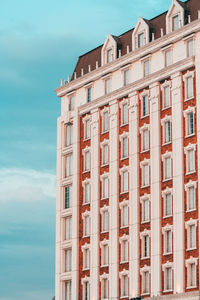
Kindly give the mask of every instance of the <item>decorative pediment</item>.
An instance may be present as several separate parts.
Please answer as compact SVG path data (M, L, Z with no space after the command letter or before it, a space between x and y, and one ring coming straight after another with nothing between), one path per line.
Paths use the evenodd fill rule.
M134 50L142 47L148 43L149 43L149 26L148 21L140 17L136 26L133 32L132 37L132 49Z
M166 16L166 33L169 33L175 30L176 30L184 25L184 9L183 5L180 4L177 0L173 0Z
M109 34L106 39L101 51L101 59L102 65L104 65L111 62L117 58L117 38Z

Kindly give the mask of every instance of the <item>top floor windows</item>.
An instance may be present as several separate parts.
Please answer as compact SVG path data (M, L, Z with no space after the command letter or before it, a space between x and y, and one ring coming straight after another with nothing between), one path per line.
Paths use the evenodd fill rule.
M176 15L172 18L172 27L173 31L177 30L179 27L179 17L180 16Z
M109 78L105 80L105 94L111 93L110 92L111 79Z
M187 82L187 88L186 86L187 90L187 99L194 97L193 96L193 77L191 76L190 75L187 79L186 84Z
M125 86L129 84L129 70L125 70L124 73L124 84Z
M113 60L112 57L113 57L112 53L112 49L108 49L110 50L107 50L107 63L113 62L111 61Z
M86 119L88 120L85 120L84 125L84 138L85 140L90 139L90 119Z
M87 92L87 102L91 102L92 98L92 87L88 87Z
M144 32L142 34L141 32L138 36L138 48L140 48L144 46L145 45L145 41Z
M126 104L123 104L122 109L122 119L121 124L124 125L128 123L128 103L124 103Z
M194 43L193 39L192 39L188 41L187 44L187 55L188 57L192 57L194 54Z
M148 115L148 95L144 95L142 98L142 115L143 117Z
M172 53L171 49L170 49L166 51L165 54L165 66L167 67L171 65L172 63Z
M68 110L71 111L74 109L74 96L71 96L69 99L69 103Z
M144 63L144 77L149 75L150 73L150 61L148 60L147 59Z

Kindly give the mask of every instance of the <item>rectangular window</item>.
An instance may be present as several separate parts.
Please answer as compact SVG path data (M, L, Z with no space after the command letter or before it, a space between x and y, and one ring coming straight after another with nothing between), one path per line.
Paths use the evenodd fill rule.
M165 66L167 67L171 65L172 63L172 51L171 50L167 50L165 53Z
M106 178L103 178L103 198L108 198L108 186L109 184L108 177L104 177Z
M171 267L167 267L166 270L166 290L172 290L172 268Z
M90 295L89 282L86 281L84 284L84 290L83 288L84 292L83 290L84 294L83 300L89 300L90 299Z
M189 266L190 270L189 269L190 273L190 277L189 275L190 278L189 287L195 287L196 285L196 267L195 263L191 263Z
M86 204L89 203L90 203L90 185L91 184L87 183L85 185L85 199L84 199Z
M144 222L149 221L149 199L147 199L143 201L143 220Z
M177 30L179 27L179 16L177 15L173 17L172 20L172 27L173 31Z
M66 127L66 147L67 147L71 145L72 145L73 133L73 128L72 124L67 124Z
M84 269L89 269L90 265L90 253L89 248L85 248L87 249L84 249Z
M139 48L143 47L145 43L144 42L144 33L140 33L138 36L138 48Z
M67 280L65 284L65 300L72 300L71 285L71 280Z
M188 172L194 172L195 170L195 151L192 149L188 151Z
M129 282L128 275L123 275L121 281L122 279L121 286L121 297L128 297L129 291Z
M66 177L68 177L72 175L72 154L71 154L67 156L66 157L66 172L65 173Z
M103 153L103 165L107 165L108 164L109 152L109 148L108 144L105 144L102 149Z
M171 230L168 230L166 233L166 253L171 253L172 251L172 234Z
M143 186L148 186L149 184L149 165L147 164L146 163L143 167Z
M122 240L121 247L121 262L127 262L128 260L128 240L124 240L123 242Z
M69 109L68 107L69 111L72 111L74 108L74 96L71 96L69 99Z
M171 173L171 157L167 157L165 160L165 180L170 179L172 174Z
M108 299L108 280L109 279L105 278L103 279L102 280L102 298L100 299L104 300L102 299Z
M144 116L148 115L148 110L149 112L148 105L148 95L144 95L146 96L143 96L143 98L142 102L143 100L142 105L142 116Z
M103 132L104 132L108 131L109 127L109 116L108 111L106 111L103 116Z
M164 124L165 128L165 137L164 135L165 138L164 143L169 143L171 140L171 122L170 121L166 121Z
M92 87L89 87L87 90L87 102L91 102L92 98Z
M72 217L67 217L65 220L65 240L70 240L72 237Z
M122 108L122 125L129 123L128 122L128 104L127 103L123 105Z
M194 41L193 40L189 40L187 43L187 51L188 57L192 57L194 54Z
M110 50L107 50L107 63L108 63L112 62L113 58L112 60L112 49L108 49Z
M65 252L65 270L66 272L70 272L72 269L72 249L67 249Z
M149 236L147 235L145 236L144 237L144 257L149 257Z
M166 108L170 106L170 86L166 86L164 89L164 108Z
M122 140L122 158L127 158L128 156L128 137L124 137Z
M122 173L122 182L123 180L122 184L123 184L122 188L122 192L128 192L128 190L129 182L128 184L129 178L128 171L126 171Z
M65 209L67 209L71 207L71 202L72 196L71 198L72 194L71 196L72 192L72 186L70 185L68 186L66 186L65 189Z
M105 80L105 94L111 93L110 92L110 85L111 81L109 77L108 79Z
M148 60L144 62L144 76L148 76L150 73L150 61Z
M107 232L109 229L109 213L107 210L103 212L102 217L102 232Z
M125 86L129 84L129 70L125 70L124 73L124 84Z
M89 215L87 216L85 216L84 221L84 236L89 236L90 232L90 219Z
M147 272L144 272L143 279L143 292L142 290L143 294L148 294L149 292L149 283L150 285L149 278L150 280L149 276L150 278L149 271L145 271Z
M193 249L196 248L196 226L194 225L190 225L189 228L189 249Z
M187 115L188 127L188 135L192 135L194 132L194 116L193 112L191 112Z
M124 205L122 209L122 227L127 227L128 225L128 205Z
M188 192L189 199L188 204L189 211L190 210L191 210L195 209L196 205L196 201L195 188L196 187L193 186L189 187Z
M89 171L90 169L90 151L86 151L85 154L85 167L84 171Z
M90 137L90 120L86 120L85 123L85 139L89 139Z
M165 199L165 216L170 216L172 213L172 198L171 193L167 193Z
M150 130L146 129L142 131L143 135L143 151L145 151L149 150L149 131Z
M193 98L194 94L193 96L193 77L191 76L189 76L186 81L187 85L186 87L187 89L187 99Z
M108 245L103 245L102 248L102 253L103 251L102 256L102 266L107 266L108 264L109 250Z

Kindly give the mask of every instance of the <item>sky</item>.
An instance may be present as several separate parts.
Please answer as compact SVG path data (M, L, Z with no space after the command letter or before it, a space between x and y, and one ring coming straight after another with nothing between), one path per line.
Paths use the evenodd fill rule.
M104 42L108 34L119 35L135 26L140 16L149 19L167 10L171 4L171 0L80 0L8 0L1 0L0 19L0 300L51 300L54 295L55 217L56 194L55 189L56 159L56 130L57 118L60 113L60 101L53 90L60 85L61 78L65 79L73 72L78 56L96 47Z

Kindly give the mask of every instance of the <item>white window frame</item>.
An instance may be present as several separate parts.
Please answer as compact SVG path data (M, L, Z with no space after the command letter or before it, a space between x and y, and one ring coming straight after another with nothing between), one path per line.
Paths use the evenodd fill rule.
M101 267L104 267L109 265L109 240L105 239L104 240L100 242L101 254ZM105 249L108 249L106 251L108 252L106 253L105 254Z
M163 240L163 255L167 255L172 254L173 248L173 226L168 224L166 224L166 226L162 228ZM171 249L172 250L168 251L168 245L167 236L168 232L171 232Z
M71 176L72 176L73 170L73 155L74 154L70 153L66 155L65 158L65 178L67 178ZM68 158L69 158L69 162L68 159ZM68 157L70 157L72 158L70 158Z
M73 111L74 110L75 102L75 94L69 94L68 97L68 111Z
M149 259L150 257L150 241L151 243L150 239L151 235L150 230L148 230L145 228L143 232L140 232L141 248L141 259ZM148 254L149 255L145 256L145 238L147 235L149 239L148 242L149 240L148 249Z
M83 171L84 173L89 172L90 172L91 164L91 153L90 149L91 151L90 147L86 146L88 147L86 147L82 150L83 160ZM89 158L89 162L88 160Z
M102 161L101 166L104 167L102 166L107 166L109 163L109 156L110 148L109 141L108 139L104 139L104 141L100 144L101 150L101 163ZM104 152L105 146L109 147L108 148L108 159L106 163L105 156L105 150Z
M122 269L124 270L120 272L119 275L121 283L121 291L120 298L125 298L129 297L129 271L125 269ZM127 291L124 289L126 289L125 285L125 276L127 276L126 278L128 278L128 284Z
M108 232L109 232L109 215L110 217L109 212L109 206L104 205L101 209L100 207L101 221L101 233ZM107 227L106 229L105 223L106 225L105 218L105 213L108 213Z
M108 48L106 51L106 61L107 63L111 63L113 60L113 48ZM110 52L110 57L109 55Z
M120 169L121 183L121 194L128 193L129 191L129 168L128 166L124 166ZM124 180L124 175L127 174L128 178L126 179L128 180L126 184Z
M190 218L190 220L185 223L185 227L187 231L187 251L188 251L192 250L197 249L197 220L195 219ZM195 230L195 245L193 246L191 246L191 226L194 226Z
M64 251L65 263L65 272L67 273L72 271L72 247L68 247L70 248L66 248ZM67 253L71 254L70 255L67 260Z
M105 132L109 132L109 124L110 115L109 111L110 113L109 107L106 107L102 110L101 111L102 125L102 134L107 133ZM108 122L107 126L108 128L105 129L105 113L108 113Z
M81 279L82 288L83 292L83 298L81 299L85 300L86 299L85 296L86 296L85 293L85 284L88 283L89 287L88 293L89 293L87 298L89 298L87 300L91 299L90 298L90 277L85 276L85 277Z
M194 106L192 107L189 106L183 113L184 114L185 122L185 130L186 134L185 137L189 137L195 135L195 114L196 108ZM189 128L189 117L190 113L193 113L193 133L188 132L190 131Z
M163 214L164 218L167 218L172 216L173 214L173 193L172 189L167 187L166 189L162 191L163 204L163 211L164 209ZM166 209L167 203L166 204L167 199L167 195L170 194L171 196L171 212L168 216L167 213Z
M122 202L121 201L119 205L121 212L121 228L127 228L129 225L129 200L125 200L125 198ZM127 220L125 220L124 210L125 206L128 211L127 212Z
M150 59L149 58L145 60L144 59L143 66L143 77L145 77L149 76L151 72L150 71L151 67L150 69Z
M92 85L90 85L86 87L87 101L87 103L91 103L92 102L93 94L93 89ZM90 91L90 96L89 93L89 89Z
M162 110L169 109L167 108L171 107L171 81L167 80L169 81L165 80L165 82L161 85L162 97ZM166 88L169 88L169 105L166 105L165 92Z
M150 222L150 206L151 208L150 203L151 205L150 199L150 195L145 193L144 195L140 197L140 202L142 207L141 208L142 215L141 216L142 222L141 222L142 224ZM145 217L145 210L146 212L145 207L146 207L145 204L146 200L148 203L147 202L148 206L148 218Z
M172 117L167 115L161 120L162 129L163 133L163 142L162 140L163 145L166 145L171 143L172 141ZM170 140L168 141L166 141L166 125L169 121L170 123Z
M186 175L188 175L196 172L196 156L195 158L196 154L196 144L193 144L189 143L188 146L187 145L184 149L184 151L186 158ZM189 163L190 165L189 158L189 151L190 151L193 150L194 152L194 170L190 170Z
M150 124L146 124L146 123L140 128L141 140L141 150L142 154L144 152L148 152L150 148ZM148 146L146 149L144 139L144 132L147 131L148 131L148 143L147 141Z
M119 104L119 106L121 110L121 125L119 126L124 126L128 124L129 120L129 100L126 98L122 100ZM124 106L127 105L127 121L124 117Z
M172 16L171 20L172 24L172 31L175 31L179 29L180 27L180 17L179 13L176 13L176 14ZM177 29L174 25L176 24L174 22L175 18L178 18L178 26Z
M173 263L168 261L166 263L162 265L162 270L164 273L164 288L163 293L165 293L173 291ZM167 280L168 282L167 273L167 269L168 269L171 268L171 288L169 288L167 287L168 283Z
M87 205L90 204L91 196L91 189L90 180L91 179L87 178L82 182L83 192L83 204ZM89 199L86 199L86 186L89 186Z
M139 32L137 35L137 48L143 48L141 47L145 46L146 42L145 44L145 31L141 31L143 32ZM140 43L140 38L138 37L143 36L143 41L144 42Z
M104 272L101 276L100 274L101 289L101 300L108 300L109 298L109 274L108 274ZM104 295L105 287L105 286L105 281L107 281L107 287L106 285L107 292L106 290L107 298L106 295Z
M123 72L124 82L124 86L127 86L130 82L130 72L129 68L125 69Z
M190 180L187 184L185 184L186 197L187 201L187 209L186 211L188 212L197 210L196 209L196 201L197 199L196 194L197 182L195 181ZM194 208L190 208L190 188L194 188Z
M172 179L173 175L172 164L172 153L167 151L166 153L162 155L163 169L163 182L167 181ZM170 169L170 175L172 176L168 177L167 176L166 171L167 173L166 166L167 159L170 159L171 160Z
M123 263L127 263L129 260L129 236L125 234L121 237L120 237L119 241L121 246L121 255L120 262ZM126 247L128 248L125 248Z
M150 293L150 287L151 283L150 285L151 280L150 273L151 275L150 268L150 267L146 265L144 265L144 267L140 269L140 273L142 281L142 289L141 294L145 296L145 295L149 295ZM145 273L148 272L149 276L148 274L149 278L148 291L146 291Z
M146 187L150 186L150 160L145 158L141 163L140 161L140 166L142 173L141 180L142 178L141 186L142 188L146 188ZM148 182L149 183L145 184L145 177L144 170L145 166L147 166L148 164Z
M123 132L123 134L121 134L119 138L121 145L121 160L127 159L129 156L129 133L127 132ZM127 139L127 155L124 156L124 150L123 152L124 148L123 149L124 144L123 143L124 139Z
M63 299L68 300L72 300L72 281L71 279L67 279L65 282L65 291L64 295L65 293L65 298Z
M105 199L109 198L109 189L110 191L109 186L109 174L108 172L104 172L100 177L101 185L101 198L102 200ZM105 181L106 177L108 181L107 194L106 196L105 191L106 193L105 184L104 186Z
M194 258L193 256L189 256L191 257L185 261L185 265L187 269L187 285L186 289L192 289L197 287L197 270L198 258ZM195 280L195 285L191 285L192 278L191 277L191 265L194 264L195 264L195 275L194 282Z
M185 90L185 100L183 101L187 101L194 98L194 71L190 71L188 70L186 74L183 75L183 78ZM193 81L192 94L191 96L188 96L187 83L189 77L192 77Z
M146 117L149 116L149 112L150 108L149 101L150 94L149 90L145 90L140 94L139 98L140 96L141 106L141 119ZM143 111L144 111L143 104L143 97L144 97L147 96L147 112L144 116Z
M187 40L187 45L186 43L187 47L187 57L193 57L194 55L194 48L195 50L194 44L194 40L195 39L191 38ZM190 47L191 44L191 49Z
M65 124L65 147L69 147L72 146L73 140L73 123L69 122Z
M83 118L82 122L83 120L84 132L84 141L89 140L91 137L91 130L90 126L91 122L91 115L88 115L88 114ZM89 124L89 131L88 133L88 129L87 124ZM90 123L87 123L88 122Z
M83 223L83 237L87 237L90 236L90 211L86 210L82 215ZM89 221L88 228L88 233L87 231L87 227L86 218L88 218L87 220Z
M65 229L64 232L65 232L64 236L64 240L67 241L71 240L72 238L72 215L67 216L65 218L65 223L64 221L65 225Z
M90 244L86 243L81 247L81 248L83 255L83 270L88 270L90 269ZM89 256L89 257L87 257L87 253ZM87 252L88 250L89 252ZM89 258L89 262L88 260Z
M164 55L165 63L165 67L168 67L172 65L173 63L173 58L172 60L173 56L172 48L171 47L166 49L165 48Z
M110 77L106 77L104 80L104 84L105 88L104 87L105 95L106 95L110 93L111 91L111 78Z

